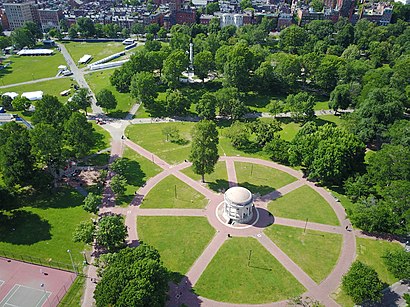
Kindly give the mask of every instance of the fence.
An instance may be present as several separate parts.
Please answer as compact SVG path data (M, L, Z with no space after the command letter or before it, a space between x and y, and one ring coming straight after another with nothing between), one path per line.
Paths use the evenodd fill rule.
M79 268L77 265L73 264L68 264L50 260L51 261L47 261L44 259L39 258L30 256L17 254L12 252L8 252L0 250L0 257L17 260L28 263L35 264L52 268L56 268L61 270L79 273Z

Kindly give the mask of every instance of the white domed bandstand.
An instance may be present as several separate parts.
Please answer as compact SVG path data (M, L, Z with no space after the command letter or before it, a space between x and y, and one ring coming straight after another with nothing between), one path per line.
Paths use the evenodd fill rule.
M229 225L233 222L244 224L250 222L253 216L253 196L251 192L247 189L242 187L231 187L226 191L224 195L223 216L226 220Z

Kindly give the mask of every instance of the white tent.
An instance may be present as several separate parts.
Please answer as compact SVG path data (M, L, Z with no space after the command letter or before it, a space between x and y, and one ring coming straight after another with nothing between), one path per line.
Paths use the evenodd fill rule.
M18 95L20 95L15 92L7 92L1 95L4 96L9 96L12 100L18 96Z
M79 59L78 63L80 64L84 64L88 62L92 59L92 56L87 54L85 55Z
M16 53L21 56L32 56L45 55L49 55L53 54L54 51L50 49L24 49Z
M40 100L43 98L43 91L36 91L32 92L26 92L21 95L22 97L26 97L27 99L31 101Z
M58 68L60 70L66 70L67 68L67 66L65 65L59 65Z

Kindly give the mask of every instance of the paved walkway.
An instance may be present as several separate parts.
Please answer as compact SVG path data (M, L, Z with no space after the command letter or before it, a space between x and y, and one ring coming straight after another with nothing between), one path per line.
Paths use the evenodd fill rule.
M170 299L167 305L172 306L183 304L190 306L234 306L234 304L222 303L196 296L191 290L226 239L228 235L245 237L250 236L254 237L293 275L297 278L306 289L305 295L317 299L327 306L338 306L329 296L338 287L342 276L348 269L355 257L355 237L354 232L346 231L345 226L350 224L345 215L343 207L326 191L303 178L302 173L288 167L269 161L244 157L220 157L226 164L230 187L237 185L237 180L234 162L248 162L268 166L285 172L295 177L295 181L268 194L255 199L255 204L260 219L252 226L245 228L234 228L221 222L217 217L216 212L218 205L223 201L223 196L208 189L206 185L185 175L180 171L192 165L186 162L176 165L171 165L154 154L127 139L117 139L122 136L126 125L119 124L113 130L116 130L112 153L114 157L120 156L125 145L159 166L164 170L147 181L145 185L138 190L134 199L127 208L114 207L112 203L112 193L107 191L105 204L100 210L101 215L108 212L125 215L125 221L128 231L128 243L132 246L138 246L137 216L202 216L207 218L209 222L217 231L215 236L186 274L180 284L171 284L169 293ZM263 228L273 223L300 228L305 228L343 235L343 246L338 262L328 277L320 284L315 283L309 276L263 233ZM277 217L273 217L267 210L267 203L304 185L312 186L325 199L334 210L342 226L327 225ZM202 209L151 209L140 207L143 199L159 182L169 175L175 176L209 199L208 205ZM256 306L286 306L286 301L274 303ZM87 282L87 292L92 292L92 286ZM113 132L112 125L105 125L108 131Z
M23 85L34 84L36 83L50 81L58 79L66 78L68 77L60 76L58 77L53 77L38 79L27 81L24 82L11 84L0 86L0 89L5 89L11 87L19 86Z

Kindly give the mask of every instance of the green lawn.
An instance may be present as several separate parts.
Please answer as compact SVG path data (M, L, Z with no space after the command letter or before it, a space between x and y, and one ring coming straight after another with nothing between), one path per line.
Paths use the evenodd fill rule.
M142 124L131 125L126 128L126 136L134 142L151 152L157 155L162 159L172 164L176 164L182 162L189 157L190 149L191 131L195 123L187 122L176 122L174 123ZM182 141L178 143L169 141L167 142L165 137L162 132L163 129L168 126L172 126L178 129Z
M0 70L0 85L7 85L44 78L55 77L58 71L58 65L67 65L63 55L59 52L55 50L55 54L50 56L12 56L6 59L2 64L13 63L5 69Z
M81 205L83 197L74 190L66 188L60 190L54 194L47 194L36 196L28 196L20 201L20 209L12 213L4 215L0 213L0 251L39 258L43 261L58 261L66 264L70 264L70 259L67 250L70 249L74 260L78 264L82 263L83 257L80 253L86 247L81 243L74 243L72 240L72 234L77 225L82 221L90 219L91 215L83 210Z
M204 208L208 201L204 196L171 174L157 184L147 195L142 202L142 208Z
M125 146L124 150L123 157L129 160L128 166L129 168L125 175L127 179L127 183L125 195L118 199L117 200L117 204L123 206L129 205L133 198L134 198L134 194L149 178L153 177L162 171L160 167L145 158L141 156L131 149Z
M0 89L0 94L7 92L15 92L21 95L24 92L39 91L43 91L44 94L52 95L58 97L61 102L67 102L68 98L74 93L74 89L71 86L71 84L77 83L70 78L59 78L54 80L38 82L33 84L28 84L16 86ZM66 96L60 96L60 92L72 88L70 95Z
M212 173L208 175L207 173L205 176L205 180L207 184L208 187L214 191L219 192L220 192L229 188L228 178L227 174L226 163L223 161L218 161L215 167L215 171ZM191 166L190 168L183 169L182 172L193 179L197 181L201 181L201 176L194 173Z
M269 203L268 206L269 211L275 216L301 220L306 220L307 218L309 222L313 222L334 225L340 225L336 215L328 203L315 191L311 188L305 185Z
M261 165L249 163L239 162L235 162L236 174L239 186L245 187L251 191L254 194L258 193L262 196L271 192L290 183L294 182L296 178L286 173L273 168Z
M363 238L356 238L356 247L357 257L356 259L370 266L377 271L380 279L386 284L390 285L398 281L390 272L389 273L382 257L389 249L390 251L403 248L397 243L380 240L367 239ZM354 304L350 297L339 287L332 296L341 306L345 307L349 307L354 305Z
M77 276L77 277L64 297L60 303L59 307L60 306L80 307L81 305L81 298L83 294L85 285L85 280L87 279L83 276Z
M324 101L320 101L316 102L315 107L314 105L314 110L328 110L329 108L328 101L326 100Z
M265 303L284 300L299 295L305 291L304 287L254 238L242 238L236 237L227 240L217 253L201 276L194 289L197 294L213 300L238 304L250 304ZM250 265L247 266L250 251L252 251Z
M376 270L379 275L379 278L384 282L390 285L399 280L396 278L388 271L383 259L382 258L386 251L391 250L395 250L403 248L400 244L386 241L360 238L356 238L357 252L357 260L358 260L370 266Z
M108 89L113 93L117 100L117 108L109 113L110 116L118 118L122 118L126 116L133 105L136 102L134 98L131 97L130 93L119 93L111 84L109 78L115 69L108 69L110 70L97 71L86 74L84 76L92 91L96 94L103 89Z
M342 124L343 120L340 116L330 115L318 115L316 121L319 125L327 124L328 123L332 123L336 125L336 126L340 126Z
M174 273L173 280L179 281L182 276L187 273L189 269L197 258L199 257L214 235L215 231L208 223L206 218L202 217L181 217L171 216L167 217L153 216L141 216L137 218L137 228L140 239L156 248L160 254L165 266Z
M317 283L318 283L328 276L337 262L341 251L342 237L341 235L309 230L305 232L302 229L278 225L272 225L264 231L272 241L276 244Z
M299 123L291 122L282 125L282 130L278 133L281 138L288 141L292 141L295 136L300 129L301 127Z
M122 51L125 51L124 47L121 42L64 42L64 44L73 59L76 64L80 58L86 54L92 55L93 59L89 62L91 63L109 56Z

